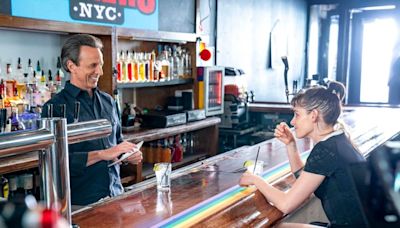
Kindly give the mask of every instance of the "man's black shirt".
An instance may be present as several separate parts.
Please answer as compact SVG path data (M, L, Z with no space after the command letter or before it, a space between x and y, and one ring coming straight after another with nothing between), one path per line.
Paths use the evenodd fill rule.
M80 89L67 81L64 89L56 95L43 106L42 117L47 117L47 105L53 103L54 117L61 117L61 104L66 104L66 113L67 123L73 123L75 102L80 102L79 122L100 119L106 119L110 121L112 126L112 132L110 137L78 143L69 146L69 161L71 188L71 200L73 205L86 205L97 201L102 198L109 196L114 196L123 193L123 189L120 181L119 168L119 164L108 168L109 161L101 161L87 167L86 165L89 152L106 149L116 145L122 142L121 128L114 100L111 96L97 89L93 89L93 95L91 98L88 92Z

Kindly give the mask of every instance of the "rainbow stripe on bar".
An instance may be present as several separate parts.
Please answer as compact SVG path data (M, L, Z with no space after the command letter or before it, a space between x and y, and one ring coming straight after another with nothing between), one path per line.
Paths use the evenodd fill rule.
M257 190L254 186L248 187L240 187L238 184L206 200L171 217L151 227L188 227L198 223L207 218L226 208L241 199L251 194ZM263 179L270 183L277 180L284 175L290 172L290 166L288 162L285 162L270 169L266 171L262 174ZM301 154L301 158L304 162L306 160L310 152L310 151Z

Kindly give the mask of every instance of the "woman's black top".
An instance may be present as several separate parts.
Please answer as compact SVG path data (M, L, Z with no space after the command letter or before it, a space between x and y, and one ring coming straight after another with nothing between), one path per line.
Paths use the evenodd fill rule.
M330 222L331 227L338 227L342 226L355 227L366 227L365 218L362 207L351 173L349 165L353 163L361 162L365 161L364 157L356 150L344 133L342 133L331 137L326 140L317 143L312 150L307 160L304 171L325 176L324 180L314 193L321 200L323 208Z

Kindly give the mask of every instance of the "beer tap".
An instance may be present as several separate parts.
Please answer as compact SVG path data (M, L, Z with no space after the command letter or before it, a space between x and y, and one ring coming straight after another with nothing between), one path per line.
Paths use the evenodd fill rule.
M53 109L53 104L48 104L47 107L47 114L48 118L53 118L53 112L54 114Z
M289 95L288 82L288 78L287 74L289 69L289 66L287 56L282 56L281 58L283 63L284 63L285 66L284 73L285 90L286 97L287 99L287 103L289 103Z
M283 63L284 63L285 68L284 73L285 91L287 102L287 103L291 103L289 101L289 95L296 95L298 91L298 82L297 80L293 80L292 93L289 92L288 85L288 74L289 66L287 56L282 56L281 58Z
M254 91L251 90L250 92L250 96L248 97L250 97L249 102L251 103L255 102L254 101L255 94L254 96Z
M79 118L80 106L80 102L78 101L75 102L74 111L74 123L75 123L79 122Z
M3 108L4 109L0 109L0 132L5 132L7 123L7 109Z
M61 104L60 107L61 112L61 116L59 117L63 118L66 118L66 104Z

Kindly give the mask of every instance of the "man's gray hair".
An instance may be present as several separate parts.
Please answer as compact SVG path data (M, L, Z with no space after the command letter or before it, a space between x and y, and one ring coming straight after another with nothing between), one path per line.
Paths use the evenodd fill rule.
M63 67L66 72L70 72L67 66L68 59L69 60L71 60L75 65L79 66L79 62L80 50L81 46L88 46L90 47L102 49L103 45L100 39L94 36L87 34L77 34L68 38L65 42L62 48L61 54L62 64Z

